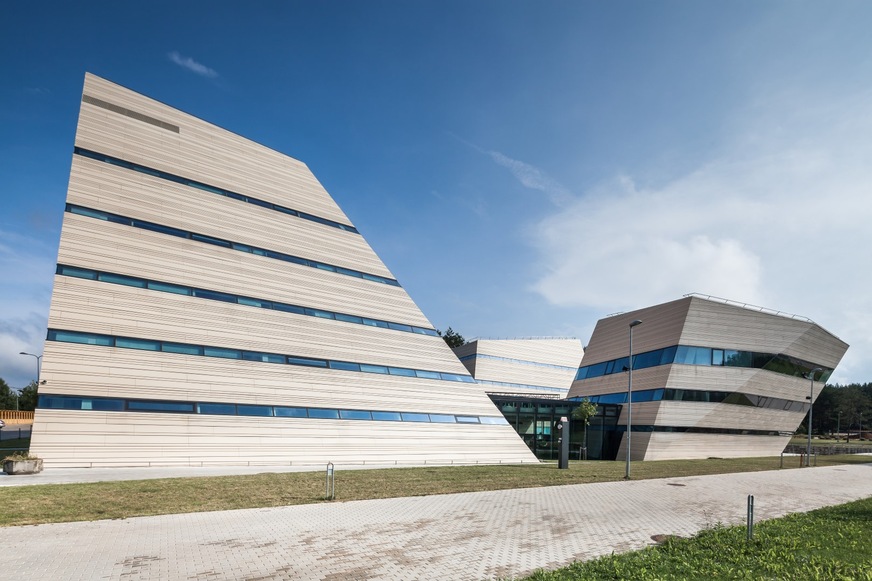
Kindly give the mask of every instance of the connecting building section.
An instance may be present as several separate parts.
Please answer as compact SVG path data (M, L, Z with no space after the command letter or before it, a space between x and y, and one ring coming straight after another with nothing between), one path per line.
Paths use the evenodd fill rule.
M810 320L734 303L691 295L673 302L605 318L597 323L569 398L588 397L601 408L596 428L587 443L592 457L608 459L623 458L626 453L629 349L629 331L631 322L642 321L633 328L632 435L631 458L637 460L692 458L772 456L780 454L807 414L811 398L812 403L848 348L847 344Z
M31 451L51 466L87 466L366 463L487 463L536 461L534 456L328 193L303 163L95 76L86 76L79 118L50 312L38 407L35 414Z

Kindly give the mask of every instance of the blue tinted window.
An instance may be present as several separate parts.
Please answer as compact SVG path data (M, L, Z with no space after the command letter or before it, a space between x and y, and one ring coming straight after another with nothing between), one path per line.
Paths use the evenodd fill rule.
M372 418L371 412L367 411L355 410L339 410L340 418L342 419L365 420L371 420Z
M328 271L334 272L336 271L336 267L322 263L318 262L314 263L314 264L316 268Z
M108 220L108 215L107 213L82 207L68 205L68 211L74 214L81 215L97 219L104 220Z
M209 347L207 345L204 349L204 356L234 359L242 359L242 353L240 350L216 347Z
M303 418L307 417L307 412L306 408L290 407L278 407L278 406L274 408L275 415L281 417L292 417Z
M363 318L363 323L366 325L378 327L383 328L388 328L388 323L383 321L370 319L367 318Z
M282 206L276 205L274 205L274 209L280 212L294 216L299 216L298 212L292 209L286 208Z
M413 331L411 326L397 323L390 323L389 321L388 326L390 329L408 332L409 332Z
M124 411L125 405L124 400L118 399L111 399L96 398L92 399L82 399L82 409L90 409L96 411Z
M238 301L235 295L234 295L201 289L193 289L193 296L200 298L204 298L212 300L235 303Z
M183 295L191 295L192 293L191 289L180 285L151 281L146 284L149 289Z
M288 357L288 363L292 365L297 365L315 367L319 367L326 368L328 365L327 361L323 360L307 358L295 357Z
M203 347L186 344L163 342L162 345L162 351L166 352L183 354L194 355L203 355Z
M465 382L469 382L468 376L464 376L455 374L444 373L440 373L441 378L446 381Z
M661 365L670 364L674 362L677 349L677 346L672 346L661 350L661 356L660 363Z
M148 339L132 339L128 337L115 337L115 346L125 349L142 349L146 351L160 351L160 341L152 341Z
M137 220L133 220L132 225L138 228L183 238L189 237L186 231L179 229L143 221Z
M356 363L337 361L330 361L328 366L332 369L344 370L349 371L360 371L360 365Z
M242 357L244 360L255 361L270 363L279 363L283 364L286 363L286 357L282 355L268 353L244 351Z
M435 330L424 328L417 327L413 327L413 333L431 336L438 336L438 334Z
M162 412L189 413L194 413L194 404L186 402L154 401L140 401L132 400L127 403L128 411Z
M310 316L313 316L321 318L333 319L334 317L333 313L321 310L308 308L305 309L305 313Z
M457 415L456 419L458 423L479 423L479 416L463 416Z
M415 371L411 369L401 368L389 367L389 373L392 375L405 376L412 377L416 377Z
M335 318L341 321L359 324L363 324L362 318L350 315L336 313Z
M146 281L141 279L120 275L105 273L100 273L98 276L98 280L105 282L141 288L146 288Z
M416 370L417 377L421 378L436 379L440 379L441 377L440 373L430 371Z
M372 416L373 420L384 421L402 421L401 413L397 412L393 412L373 411Z
M97 279L97 272L88 269L84 269L61 265L58 265L56 272L62 275L92 280Z
M236 415L236 406L232 404L204 403L197 404L198 412L196 412L202 414L223 415Z
M429 414L430 421L434 423L455 423L455 415L439 414Z
M724 351L721 349L712 349L712 365L717 366L722 366L724 363Z
M50 330L48 336L49 340L64 342L77 343L104 346L114 346L114 341L113 337L109 336L87 333L83 333L70 331L56 331Z
M271 203L263 201L253 198L248 198L246 201L251 204L252 204L267 208L272 209L273 205Z
M309 418L334 419L338 419L339 415L338 410L332 409L310 408L309 407L308 412Z
M237 302L240 304L244 305L270 309L272 306L271 302L247 297L238 297Z
M369 373L388 374L389 372L387 367L383 366L365 364L361 364L359 369L363 372Z
M401 415L403 421L412 422L430 422L429 414L419 413L410 413L402 412Z
M500 425L504 425L509 423L504 417L480 416L480 424Z
M237 414L243 416L273 416L273 408L270 406L237 404Z
M279 303L274 303L273 308L275 310L292 313L299 314L305 314L305 310L301 307Z

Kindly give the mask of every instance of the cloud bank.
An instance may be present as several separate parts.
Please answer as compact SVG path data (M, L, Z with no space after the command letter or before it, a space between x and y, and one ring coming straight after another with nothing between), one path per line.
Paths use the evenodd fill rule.
M678 298L687 293L699 292L808 316L852 345L832 381L868 381L871 368L865 360L872 349L872 229L872 140L872 101L867 93L850 98L823 97L811 103L799 94L769 99L733 123L719 151L704 165L657 186L639 186L628 176L619 176L592 189L538 223L531 230L532 240L545 267L531 287L553 305L593 308L600 312L625 311Z
M209 78L215 78L219 76L215 70L204 65L196 61L190 57L183 57L177 51L168 52L168 58L173 62L181 67L200 75Z

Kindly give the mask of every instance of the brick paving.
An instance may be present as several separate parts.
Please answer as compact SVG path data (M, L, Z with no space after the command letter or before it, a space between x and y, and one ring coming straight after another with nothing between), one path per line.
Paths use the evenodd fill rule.
M754 494L757 520L765 519L872 496L872 464L607 483L257 509L6 528L0 529L0 555L5 579L94 580L320 580L331 581L369 579L401 580L426 579L473 580L506 578L607 554L641 548L653 543L651 536L661 534L690 535L715 523L736 524L744 522L747 494ZM341 494L341 471L337 471L337 488Z

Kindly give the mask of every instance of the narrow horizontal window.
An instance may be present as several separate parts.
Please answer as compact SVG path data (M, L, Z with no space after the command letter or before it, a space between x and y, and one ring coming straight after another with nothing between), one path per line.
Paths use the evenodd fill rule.
M57 274L67 276L91 280L97 280L97 272L91 270L61 265L58 265L56 272Z
M338 410L332 409L313 408L308 408L308 418L331 419L339 419L339 414Z
M363 420L372 420L372 416L371 412L367 411L355 410L339 410L340 419Z
M454 415L440 414L429 414L430 421L434 423L456 423L455 417Z
M97 280L110 283L141 288L146 288L147 284L145 280L126 276L106 273L102 273L98 276Z
M231 248L231 244L229 241L205 235L200 234L192 233L190 238L193 240L227 248Z
M170 402L150 401L130 400L127 405L129 411L159 412L172 413L191 413L195 412L193 403L181 402Z
M50 330L48 334L48 339L54 341L104 346L114 346L114 338L110 336L87 333L68 331L56 331Z
M218 301L236 303L237 301L237 297L230 294L200 289L193 289L193 296L200 298L204 298Z
M311 316L322 318L331 319L335 318L334 314L331 312L315 309L306 308L305 313L306 315Z
M144 221L134 220L132 225L138 228L183 238L187 238L188 234L186 231L179 229Z
M197 405L197 413L201 414L220 415L236 415L236 406L233 404L201 403Z
M403 368L388 367L390 375L412 377L416 377L415 370L411 369Z
M402 417L399 412L395 412L373 411L372 416L373 420L382 421L402 421Z
M420 378L435 379L441 379L441 374L437 372L418 370L416 370L416 376Z
M134 349L154 351L161 351L161 345L159 341L140 339L133 338L117 337L115 340L115 346L119 348Z
M414 413L402 412L401 414L403 422L430 422L429 414L423 413Z
M360 365L356 363L347 362L339 361L330 361L328 366L332 369L351 371L360 371Z
M212 347L204 346L204 355L210 357L214 357L232 359L242 359L242 352L239 350L216 347Z
M387 366L370 365L366 364L360 364L360 371L368 373L387 374L389 373Z
M498 417L488 416L480 416L480 423L490 425L507 425L508 421L502 416Z
M304 418L308 417L307 410L306 408L292 407L281 407L277 406L274 408L275 416L280 417L289 417Z
M297 306L284 304L280 303L274 303L273 306L274 309L279 311L291 313L305 315L305 309L301 307Z
M173 284L151 281L147 282L147 288L157 291L183 295L192 295L192 288Z
M388 325L390 329L408 332L412 332L412 327L408 325L405 325L397 323L389 323Z
M273 415L273 408L270 406L237 404L237 413L241 416L262 416L269 417Z
M246 297L241 297L236 297L239 304L256 307L270 309L272 308L272 303L268 301Z
M340 320L340 321L358 324L363 324L363 318L350 315L341 314L337 313L335 316L336 320Z
M457 415L456 419L458 423L476 423L474 424L480 423L478 416L463 416Z
M278 363L283 364L287 362L287 358L283 355L268 353L247 351L243 351L242 358L249 361L256 361L268 363Z
M297 357L288 357L288 364L293 365L316 367L327 368L329 363L325 360Z
M363 324L365 325L383 328L389 328L389 324L384 321L376 320L365 318L363 318Z
M203 355L204 351L203 347L194 345L164 342L162 342L162 351L166 352L191 355Z

